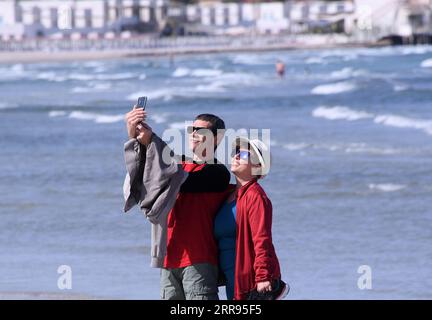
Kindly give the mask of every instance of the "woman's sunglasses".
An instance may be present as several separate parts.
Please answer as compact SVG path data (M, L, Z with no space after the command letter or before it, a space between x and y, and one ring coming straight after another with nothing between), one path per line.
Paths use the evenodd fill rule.
M243 150L236 150L236 151L232 153L232 157L236 157L238 156L240 160L249 160L250 156L251 158L251 153L249 151Z

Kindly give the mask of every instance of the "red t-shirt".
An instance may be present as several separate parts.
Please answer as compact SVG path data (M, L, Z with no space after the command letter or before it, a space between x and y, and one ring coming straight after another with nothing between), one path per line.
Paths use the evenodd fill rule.
M209 164L183 163L183 169L190 174L183 184L177 197L176 203L168 216L167 247L167 253L164 263L164 268L180 268L200 263L218 264L218 252L213 233L213 225L215 216L229 193L228 189L229 185L230 176L229 172L223 164Z

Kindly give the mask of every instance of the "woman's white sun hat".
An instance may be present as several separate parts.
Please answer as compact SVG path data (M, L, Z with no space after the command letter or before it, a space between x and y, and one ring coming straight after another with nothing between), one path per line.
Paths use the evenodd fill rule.
M260 165L262 165L258 168L254 168L252 173L255 175L260 175L262 179L266 175L267 175L270 169L270 149L265 143L260 140L256 139L249 139L246 137L237 137L232 145L233 149L238 146L243 147L249 149L248 146L249 145L252 152L256 155Z

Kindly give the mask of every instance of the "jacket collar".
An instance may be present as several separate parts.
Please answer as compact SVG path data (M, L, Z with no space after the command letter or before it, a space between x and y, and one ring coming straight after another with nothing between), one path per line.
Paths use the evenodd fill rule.
M257 183L257 180L255 179L253 179L243 186L238 190L237 199L239 199L246 193L250 186L251 186Z

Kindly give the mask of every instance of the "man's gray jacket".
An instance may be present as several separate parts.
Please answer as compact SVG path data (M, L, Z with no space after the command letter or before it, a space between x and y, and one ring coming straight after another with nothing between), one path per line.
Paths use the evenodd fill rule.
M128 211L137 204L151 223L151 267L162 268L166 254L167 242L167 220L168 214L174 205L181 185L186 180L188 173L184 171L180 162L173 156L173 152L157 135L153 134L150 144L146 147L142 145L135 139L131 139L124 144L124 153L127 172L124 183L123 190L125 201L124 212Z

